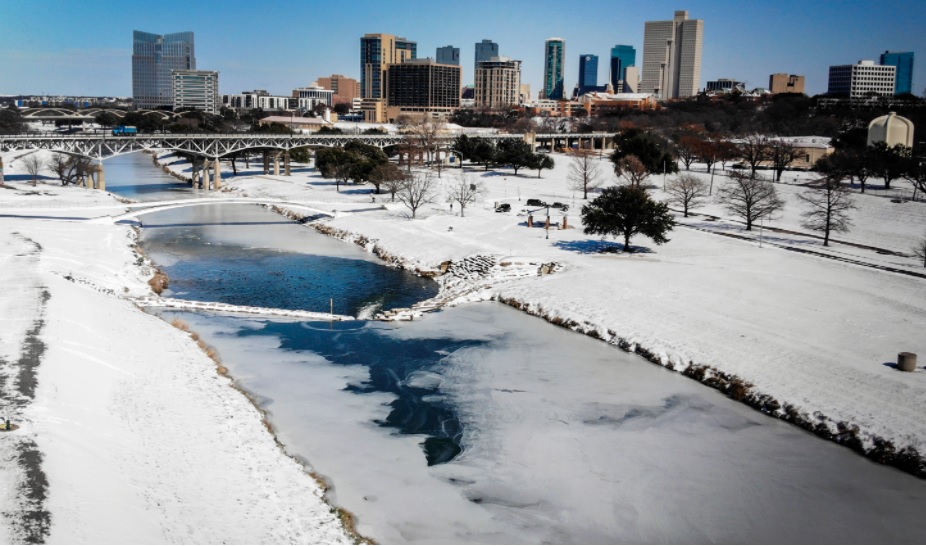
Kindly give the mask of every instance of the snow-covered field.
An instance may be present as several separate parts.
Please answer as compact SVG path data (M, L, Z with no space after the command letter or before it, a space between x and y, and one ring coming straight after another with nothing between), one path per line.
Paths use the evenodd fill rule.
M323 491L302 465L285 454L264 427L261 415L243 394L235 390L189 335L138 309L125 298L151 294L147 282L152 272L134 252L135 235L129 227L59 220L54 218L93 214L118 203L110 194L50 183L33 187L19 179L17 168L5 159L8 188L0 188L0 277L6 289L0 299L0 414L20 427L12 432L0 432L0 543L48 542L69 543L341 543L351 541L331 507L322 500ZM19 214L33 214L42 218L21 218ZM102 209L74 212L88 206Z
M924 273L909 249L926 234L926 203L894 203L882 196L858 196L854 229L828 249L799 226L798 184L778 185L788 205L780 217L749 233L716 203L695 210L718 217L692 216L674 231L668 244L656 247L643 237L632 241L651 250L633 255L597 252L608 244L582 234L578 211L584 202L567 182L569 158L554 153L557 167L538 178L532 171L466 169L470 177L485 184L484 199L460 215L442 198L410 219L404 207L353 185L339 191L310 168L297 168L292 177L260 175L254 167L236 178L224 167L226 192L310 203L346 212L322 223L413 268L435 272L443 261L490 255L496 266L472 278L455 278L452 303L496 298L620 345L644 348L664 364L678 370L706 365L747 382L753 396L768 395L800 419L839 432L843 422L870 448L879 437L926 454L926 373L902 373L889 366L901 350L926 355L926 279L882 269ZM0 525L0 542L19 542L37 532L53 542L340 542L348 539L314 481L273 442L254 407L223 378L189 335L139 311L122 297L148 294L146 270L137 266L128 227L55 220L90 215L78 208L117 205L112 196L50 183L28 186L17 163L4 156L10 189L0 188L1 275L9 289L0 300L4 327L0 343L0 378L4 387L3 409L22 428L0 436L0 512L40 514ZM529 228L522 210L528 197L569 203L568 229ZM552 275L508 275L507 263L559 264ZM494 213L495 202L511 202L511 213ZM802 248L859 263L791 251ZM603 159L602 176L613 184L609 161ZM445 169L443 183L453 182L457 173ZM536 210L533 218L541 224L546 211ZM787 173L790 182L812 176ZM189 166L178 162L170 167L181 172ZM880 252L841 242L878 247ZM772 232L771 226L799 233Z
M341 215L325 224L354 239L363 238L382 255L400 259L408 267L434 272L442 262L480 255L493 255L497 262L558 263L562 269L551 275L512 278L500 264L481 278L469 281L475 289L463 293L456 301L496 298L622 346L647 350L664 365L684 372L708 365L715 370L697 374L704 382L716 381L721 371L725 389L743 383L753 403L767 406L775 414L851 443L857 438L870 451L876 444L883 454L893 452L877 439L926 453L926 423L921 416L926 403L926 373L902 373L891 367L900 351L926 354L926 271L912 253L912 246L926 235L926 202L895 203L882 195L856 195L852 232L834 235L831 247L823 247L820 235L800 227L802 206L796 196L815 175L788 171L778 191L787 204L781 214L750 231L711 199L686 220L680 217L667 245L656 246L641 236L631 242L650 250L632 255L598 252L611 244L583 234L580 225L581 192L569 187L569 156L554 154L557 166L537 179L535 171L466 169L467 177L486 186L482 202L467 208L462 218L442 196L413 219L401 204L388 202L388 195L372 196L370 186L336 188L310 168L297 168L290 177L259 174L256 169L225 180L226 191L243 195L321 203L345 210L343 203L383 204L383 210ZM527 198L564 202L572 208L565 214L555 211L551 222L561 225L565 215L569 229L542 229L546 209L533 209L535 228L527 228ZM606 155L600 165L601 180L608 184L617 183ZM664 199L661 174L648 179L655 199ZM441 185L454 184L459 170L444 170ZM511 213L493 212L499 201L513 204ZM727 180L719 170L714 180L714 191ZM709 181L702 164L690 171Z

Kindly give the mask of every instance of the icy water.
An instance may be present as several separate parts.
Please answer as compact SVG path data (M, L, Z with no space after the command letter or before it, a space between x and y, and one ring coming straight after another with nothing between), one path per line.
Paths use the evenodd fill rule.
M313 323L221 317L189 313L164 313L168 319L179 315L216 348L238 382L257 396L287 449L333 483L329 499L357 514L360 532L383 543L611 543L630 542L867 543L924 542L925 482L858 457L854 453L760 414L694 382L594 340L558 328L498 304L486 303L441 311L411 323ZM400 277L354 246L326 238L253 206L175 211L145 218L144 243L157 261L168 266L177 296L264 305L273 302L324 310L333 296L337 311L360 315L373 307L404 304L428 293L428 282ZM108 178L119 177L108 167Z

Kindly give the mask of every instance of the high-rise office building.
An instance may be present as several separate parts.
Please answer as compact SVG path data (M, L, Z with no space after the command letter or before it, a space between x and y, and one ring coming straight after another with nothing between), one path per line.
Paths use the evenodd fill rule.
M699 91L704 21L688 19L688 11L681 10L676 12L672 21L649 21L645 23L642 81L640 85L640 92L651 93L662 99L684 98L696 95Z
M183 32L160 35L135 30L133 34L132 79L134 104L140 108L154 108L173 105L172 70L195 70L196 66L194 46L194 32Z
M564 97L564 72L565 50L565 41L561 38L551 38L545 41L544 78L542 94L542 98L557 100L562 100Z
M487 39L484 39L480 42L475 44L474 76L475 74L475 69L477 69L480 62L487 61L494 57L499 57L499 45Z
M175 111L186 108L191 108L211 114L218 114L220 105L219 94L219 75L218 71L192 70L173 70L171 74L172 90L172 106Z
M897 52L885 51L880 57L880 64L890 66L896 67L895 94L908 93L912 93L913 72L914 58L914 52Z
M366 34L361 39L361 97L365 99L381 99L385 97L384 86L385 73L389 65L402 63L406 60L416 58L417 44L404 38L388 34Z
M431 117L445 117L460 107L461 67L436 63L432 58L406 60L400 64L391 64L386 71L386 104L387 116L393 120L403 114L407 115Z
M440 64L455 65L460 65L460 49L452 46L451 44L447 46L436 48L436 62Z
M856 65L849 65L830 66L829 72L828 89L827 94L852 98L864 98L872 95L891 96L895 94L895 85L896 67L888 65L878 65L872 60L860 60Z
M579 60L579 80L578 84L579 90L579 96L587 92L596 90L597 86L598 66L598 56L590 54L581 54Z
M636 51L633 46L625 45L616 45L611 49L610 66L610 82L613 88L617 92L624 92L624 82L627 81L626 73L626 69L635 66L636 56ZM633 82L634 87L637 82Z
M476 70L475 79L475 91L474 96L476 105L492 108L499 108L520 104L521 78L521 61L511 60L505 57L494 57L489 60L480 62Z

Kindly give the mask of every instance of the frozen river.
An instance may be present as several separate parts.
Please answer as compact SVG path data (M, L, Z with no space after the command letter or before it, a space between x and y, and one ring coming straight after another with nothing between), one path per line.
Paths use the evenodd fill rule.
M611 347L491 302L445 310L410 323L307 323L176 313L216 348L240 385L256 395L285 447L332 483L331 501L357 514L359 532L382 543L590 543L647 542L850 543L923 542L926 532L921 510L926 504L926 482L870 462L845 449L763 415L690 380ZM168 268L177 297L324 310L333 297L339 312L362 316L374 309L402 306L433 293L433 284L383 266L357 247L327 238L255 206L233 206L171 211L146 217L143 241L154 260ZM129 156L106 165L111 188L167 184L152 192L177 192L145 158Z

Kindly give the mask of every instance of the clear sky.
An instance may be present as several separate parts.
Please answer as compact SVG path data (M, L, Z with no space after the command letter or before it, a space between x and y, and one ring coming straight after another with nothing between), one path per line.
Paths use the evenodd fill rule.
M436 47L451 45L460 48L464 84L473 82L474 43L489 38L500 45L500 54L522 61L522 83L530 84L535 97L542 83L544 41L551 36L566 39L566 86L570 91L578 79L578 56L589 53L599 55L599 82L606 80L610 47L621 43L637 48L637 67L642 64L644 21L671 19L676 9L687 9L691 18L705 20L701 83L724 77L745 81L749 88L768 86L768 74L782 72L806 75L809 95L826 92L828 66L878 58L883 51L915 51L914 93L921 96L926 88L926 0L763 0L582 0L571 2L560 0L373 1L257 0L153 0L149 1L59 0L0 0L0 94L131 95L132 30L161 34L194 31L198 69L219 70L222 94L262 88L281 96L334 72L359 79L359 38L366 33L392 33L418 42L418 57L435 56Z

